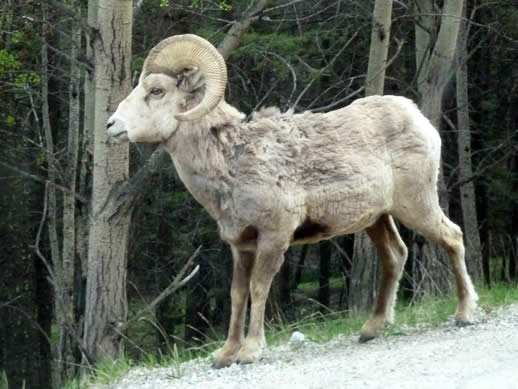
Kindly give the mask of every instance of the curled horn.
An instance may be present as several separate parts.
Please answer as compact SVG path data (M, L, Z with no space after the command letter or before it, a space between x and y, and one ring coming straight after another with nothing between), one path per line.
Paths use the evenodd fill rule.
M180 73L186 68L193 67L197 67L204 77L206 87L205 94L201 102L196 106L186 112L175 114L176 120L187 121L196 120L213 110L224 96L227 80L227 70L225 62L222 56L212 44L203 38L190 34L173 36L165 39L156 45L150 52L144 63L141 79L151 73L164 73L176 75Z

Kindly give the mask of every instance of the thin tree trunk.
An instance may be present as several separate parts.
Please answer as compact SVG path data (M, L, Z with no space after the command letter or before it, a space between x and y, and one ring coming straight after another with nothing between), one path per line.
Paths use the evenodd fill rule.
M42 70L41 75L42 101L42 115L43 127L45 138L45 152L47 163L47 169L48 179L51 184L55 184L57 182L56 178L57 174L56 170L57 166L57 162L55 158L54 149L54 143L50 121L48 97L49 93L48 58L48 49L47 42L44 40L41 50ZM54 266L54 271L58 280L53 280L58 286L62 279L61 274L61 264L58 235L57 232L57 201L55 185L49 185L48 192L48 225L49 241L50 245L52 262ZM46 22L43 26L44 31L49 28ZM44 6L43 13L45 19L46 11ZM45 36L45 32L41 35Z
M89 232L87 282L83 345L92 362L105 358L113 359L121 355L123 351L122 335L116 328L127 320L126 270L128 234L131 216L131 205L121 206L114 201L121 183L127 179L129 167L129 144L115 144L109 141L105 129L105 123L118 104L130 92L130 73L132 22L132 0L99 0L90 2L89 6L98 6L97 19L98 35L94 41L95 75L95 83L94 158L91 221Z
M50 262L53 269L54 301L54 314L56 323L57 339L54 350L55 360L53 385L57 388L62 386L65 379L72 377L75 364L73 357L73 341L70 335L70 320L74 317L69 314L73 311L73 297L67 288L68 284L65 272L66 263L60 252L60 245L57 230L57 215L58 209L55 185L49 185L46 193L47 197L48 233L51 252L51 258ZM49 101L48 48L46 40L44 41L41 48L42 69L41 76L42 98L42 118L45 137L45 148L47 163L47 171L48 179L51 184L57 184L57 161L54 154L54 144L49 111ZM63 221L64 225L63 232L68 235L63 239L69 239L67 224L69 220L69 210L66 208ZM47 10L44 4L42 8L44 21L46 21ZM45 31L50 28L45 22L42 36L46 36ZM69 201L66 197L71 195L65 191L64 197L65 201ZM72 195L72 206L75 206L75 199ZM68 248L65 244L62 249Z
M377 289L377 282L378 278L376 273L378 257L377 251L365 232L355 234L353 261L351 272L351 286L348 306L352 307L356 310L366 311L372 307L375 294L371 292ZM384 87L385 74L390 36L391 23L392 1L376 0L374 8L373 16L368 68L366 80L366 96L375 95L383 95ZM356 288L361 288L357 290L352 290Z
M320 269L319 276L319 280L318 301L320 305L320 311L326 311L330 304L330 287L329 283L330 279L330 273L332 249L331 243L328 241L324 241L319 244Z
M309 247L309 245L305 244L307 245L303 245L301 250L297 264L294 278L291 289L293 290L297 289L297 288L301 281L303 268L304 268L304 264L307 254Z
M458 135L457 140L459 159L459 180L464 181L473 175L471 148L471 133L469 111L468 84L467 49L468 30L466 20L461 25L458 38L457 49L456 89L457 105L457 117ZM476 202L474 182L470 180L460 187L460 197L463 218L464 234L466 246L466 263L469 271L475 282L481 281L482 275L482 259L478 220L476 210ZM463 13L463 17L466 18L466 6L464 6Z
M80 69L77 62L71 60L70 64L69 95L69 118L66 167L66 183L70 191L63 192L63 236L61 274L62 279L61 290L55 292L61 303L57 307L58 336L56 354L57 365L54 385L58 388L74 376L79 362L76 358L76 340L79 336L76 319L75 294L76 240L76 183L79 145L78 141L80 129ZM81 29L77 26L72 26L70 56L72 60L78 57L81 47ZM76 11L80 12L78 1L73 1L70 6Z
M514 201L511 206L511 226L510 230L509 237L511 241L509 259L509 271L511 280L518 283L518 202ZM518 172L518 153L515 152L515 154L511 159L510 166L512 172ZM516 178L513 182L511 189L511 193L518 193L518 181Z
M453 73L453 66L457 39L462 12L463 0L445 0L440 19L440 27L437 33L436 27L437 23L432 0L416 0L416 10L418 15L415 22L416 50L416 67L418 71L417 86L420 97L420 106L423 113L435 128L440 129L442 110L442 99L445 88ZM448 261L444 252L437 244L426 241L422 244L414 244L412 252L415 257L410 259L419 261L413 269L419 269L414 275L422 278L414 279L414 285L424 288L424 293L435 294L451 289L450 277L445 277L445 273L449 273L447 265ZM449 205L448 194L444 178L444 172L441 167L438 183L439 200L445 214L449 215Z
M392 1L377 0L374 7L373 18L371 29L371 37L367 75L365 89L366 96L379 94L383 94L388 51L390 40L391 17L392 9Z

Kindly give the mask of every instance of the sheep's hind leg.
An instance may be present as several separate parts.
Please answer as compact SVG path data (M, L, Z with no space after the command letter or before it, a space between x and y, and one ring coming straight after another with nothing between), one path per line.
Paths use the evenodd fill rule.
M452 222L439 208L436 214L435 223L424 226L424 229L416 228L417 231L421 233L427 238L441 245L448 255L451 261L454 275L456 280L458 304L455 318L457 326L463 326L473 324L474 320L473 315L477 305L478 297L466 268L465 257L465 249L463 241L463 234L459 226Z
M251 301L251 309L249 327L247 336L242 347L239 351L237 357L237 362L245 364L254 362L260 359L266 345L266 341L264 333L264 323L265 305L273 278L280 268L284 259L284 252L288 246L283 247L271 242L275 240L263 236L258 247L256 259L252 273L250 285Z
M451 261L454 275L456 280L458 304L455 316L456 322L459 326L469 325L473 323L473 314L477 304L478 297L466 268L465 257L465 250L463 240L463 234L460 228L445 215L440 207L436 193L433 191L429 201L416 204L415 209L420 210L414 213L407 209L406 212L402 212L396 216L399 220L409 228L414 230L428 239L440 245L447 253Z
M223 347L215 352L213 367L218 368L229 366L236 361L238 353L244 342L244 328L246 313L247 303L249 295L250 279L254 261L255 253L249 252L241 252L232 247L233 259L233 275L231 289L231 315L229 329L227 338Z
M379 293L373 315L363 326L360 332L360 342L366 342L378 336L381 330L387 325L393 323L394 317L394 308L398 286L407 256L408 251L398 232L391 215L382 215L375 224L366 230L370 238L377 248L380 258L382 266L382 272Z

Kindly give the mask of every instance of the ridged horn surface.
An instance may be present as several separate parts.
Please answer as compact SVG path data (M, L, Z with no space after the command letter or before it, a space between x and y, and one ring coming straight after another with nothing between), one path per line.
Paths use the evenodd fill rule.
M227 70L225 62L223 58L214 46L206 40L198 36L189 34L168 37L156 45L150 52L144 63L141 78L153 73L165 73L175 76L182 72L185 68L189 68L194 66L198 68L204 76L206 88L204 97L200 103L188 111L174 115L177 120L188 121L199 119L214 109L224 95L227 81Z

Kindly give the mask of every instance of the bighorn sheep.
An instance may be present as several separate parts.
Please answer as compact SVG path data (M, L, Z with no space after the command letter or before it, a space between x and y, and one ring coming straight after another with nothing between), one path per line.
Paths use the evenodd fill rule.
M228 336L223 346L215 355L215 367L228 366L234 362L247 363L258 360L265 346L264 325L265 304L272 280L282 264L285 251L290 245L315 242L365 229L379 251L382 267L380 290L373 316L362 326L360 340L367 340L379 335L380 329L393 320L393 310L399 281L407 255L407 249L396 228L393 218L443 247L450 256L457 285L458 303L456 319L459 324L469 324L478 298L466 269L462 233L459 227L448 219L439 206L437 190L441 142L439 134L409 99L393 96L359 98L347 107L326 113L281 113L275 108L246 121L243 114L224 101L227 76L225 60L209 42L194 35L180 35L165 39L151 50L144 64L138 85L118 107L107 123L108 134L118 141L145 142L164 142L180 177L189 191L217 222L221 238L231 246L234 264L231 291L231 316ZM244 333L247 302L250 295L252 301L247 338Z

